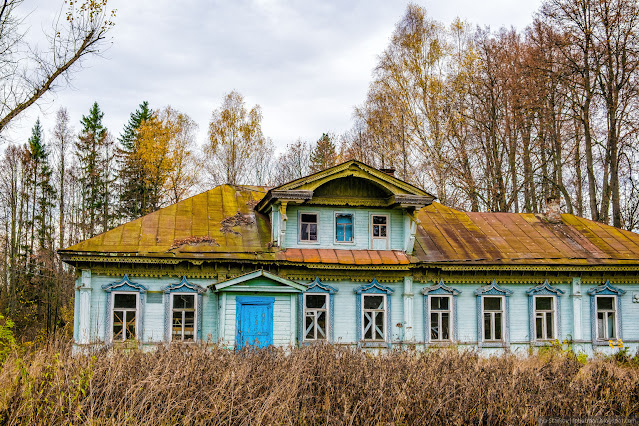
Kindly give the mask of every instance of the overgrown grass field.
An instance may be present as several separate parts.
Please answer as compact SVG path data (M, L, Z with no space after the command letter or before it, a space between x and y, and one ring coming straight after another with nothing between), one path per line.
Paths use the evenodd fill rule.
M425 353L406 351L375 355L359 351L331 346L239 352L215 348L173 346L148 353L136 350L103 352L72 357L70 345L57 342L45 348L10 354L3 364L0 376L0 415L4 424L359 424L535 424L542 416L610 416L631 418L639 415L639 368L633 361L621 362L610 359L596 359L583 363L570 353L554 350L530 357L505 356L485 358L474 352L459 352L453 349L431 350Z

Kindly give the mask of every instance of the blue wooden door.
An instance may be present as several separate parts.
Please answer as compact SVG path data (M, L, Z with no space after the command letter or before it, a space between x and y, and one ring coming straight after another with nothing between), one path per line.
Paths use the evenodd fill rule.
M273 344L273 311L274 297L252 297L238 296L236 299L236 342L239 349L248 346L254 348L265 347Z

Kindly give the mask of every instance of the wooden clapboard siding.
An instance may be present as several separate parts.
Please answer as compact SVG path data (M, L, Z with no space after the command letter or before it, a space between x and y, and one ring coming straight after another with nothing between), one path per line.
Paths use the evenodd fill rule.
M402 250L404 246L404 223L403 212L398 209L343 208L333 207L305 206L290 206L287 211L288 218L284 248L309 248L328 249L365 250L370 248L370 217L372 214L389 215L389 229L390 233L389 250ZM299 242L299 212L315 212L319 214L318 233L318 243ZM335 243L335 213L345 213L354 215L354 243Z

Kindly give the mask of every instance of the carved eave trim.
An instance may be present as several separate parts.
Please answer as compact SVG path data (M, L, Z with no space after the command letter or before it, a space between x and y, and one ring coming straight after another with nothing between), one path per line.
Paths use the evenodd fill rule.
M417 210L429 205L434 201L434 197L416 195L408 194L396 194L391 197L391 203L407 209L409 208L413 208Z

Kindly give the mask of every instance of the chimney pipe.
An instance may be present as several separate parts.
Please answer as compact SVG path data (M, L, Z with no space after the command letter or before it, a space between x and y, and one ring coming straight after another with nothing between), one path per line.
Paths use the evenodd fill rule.
M559 197L555 196L551 196L546 199L546 211L545 215L548 221L552 223L562 223L561 214L561 201Z
M396 169L394 168L381 168L380 171L394 177L394 176Z

